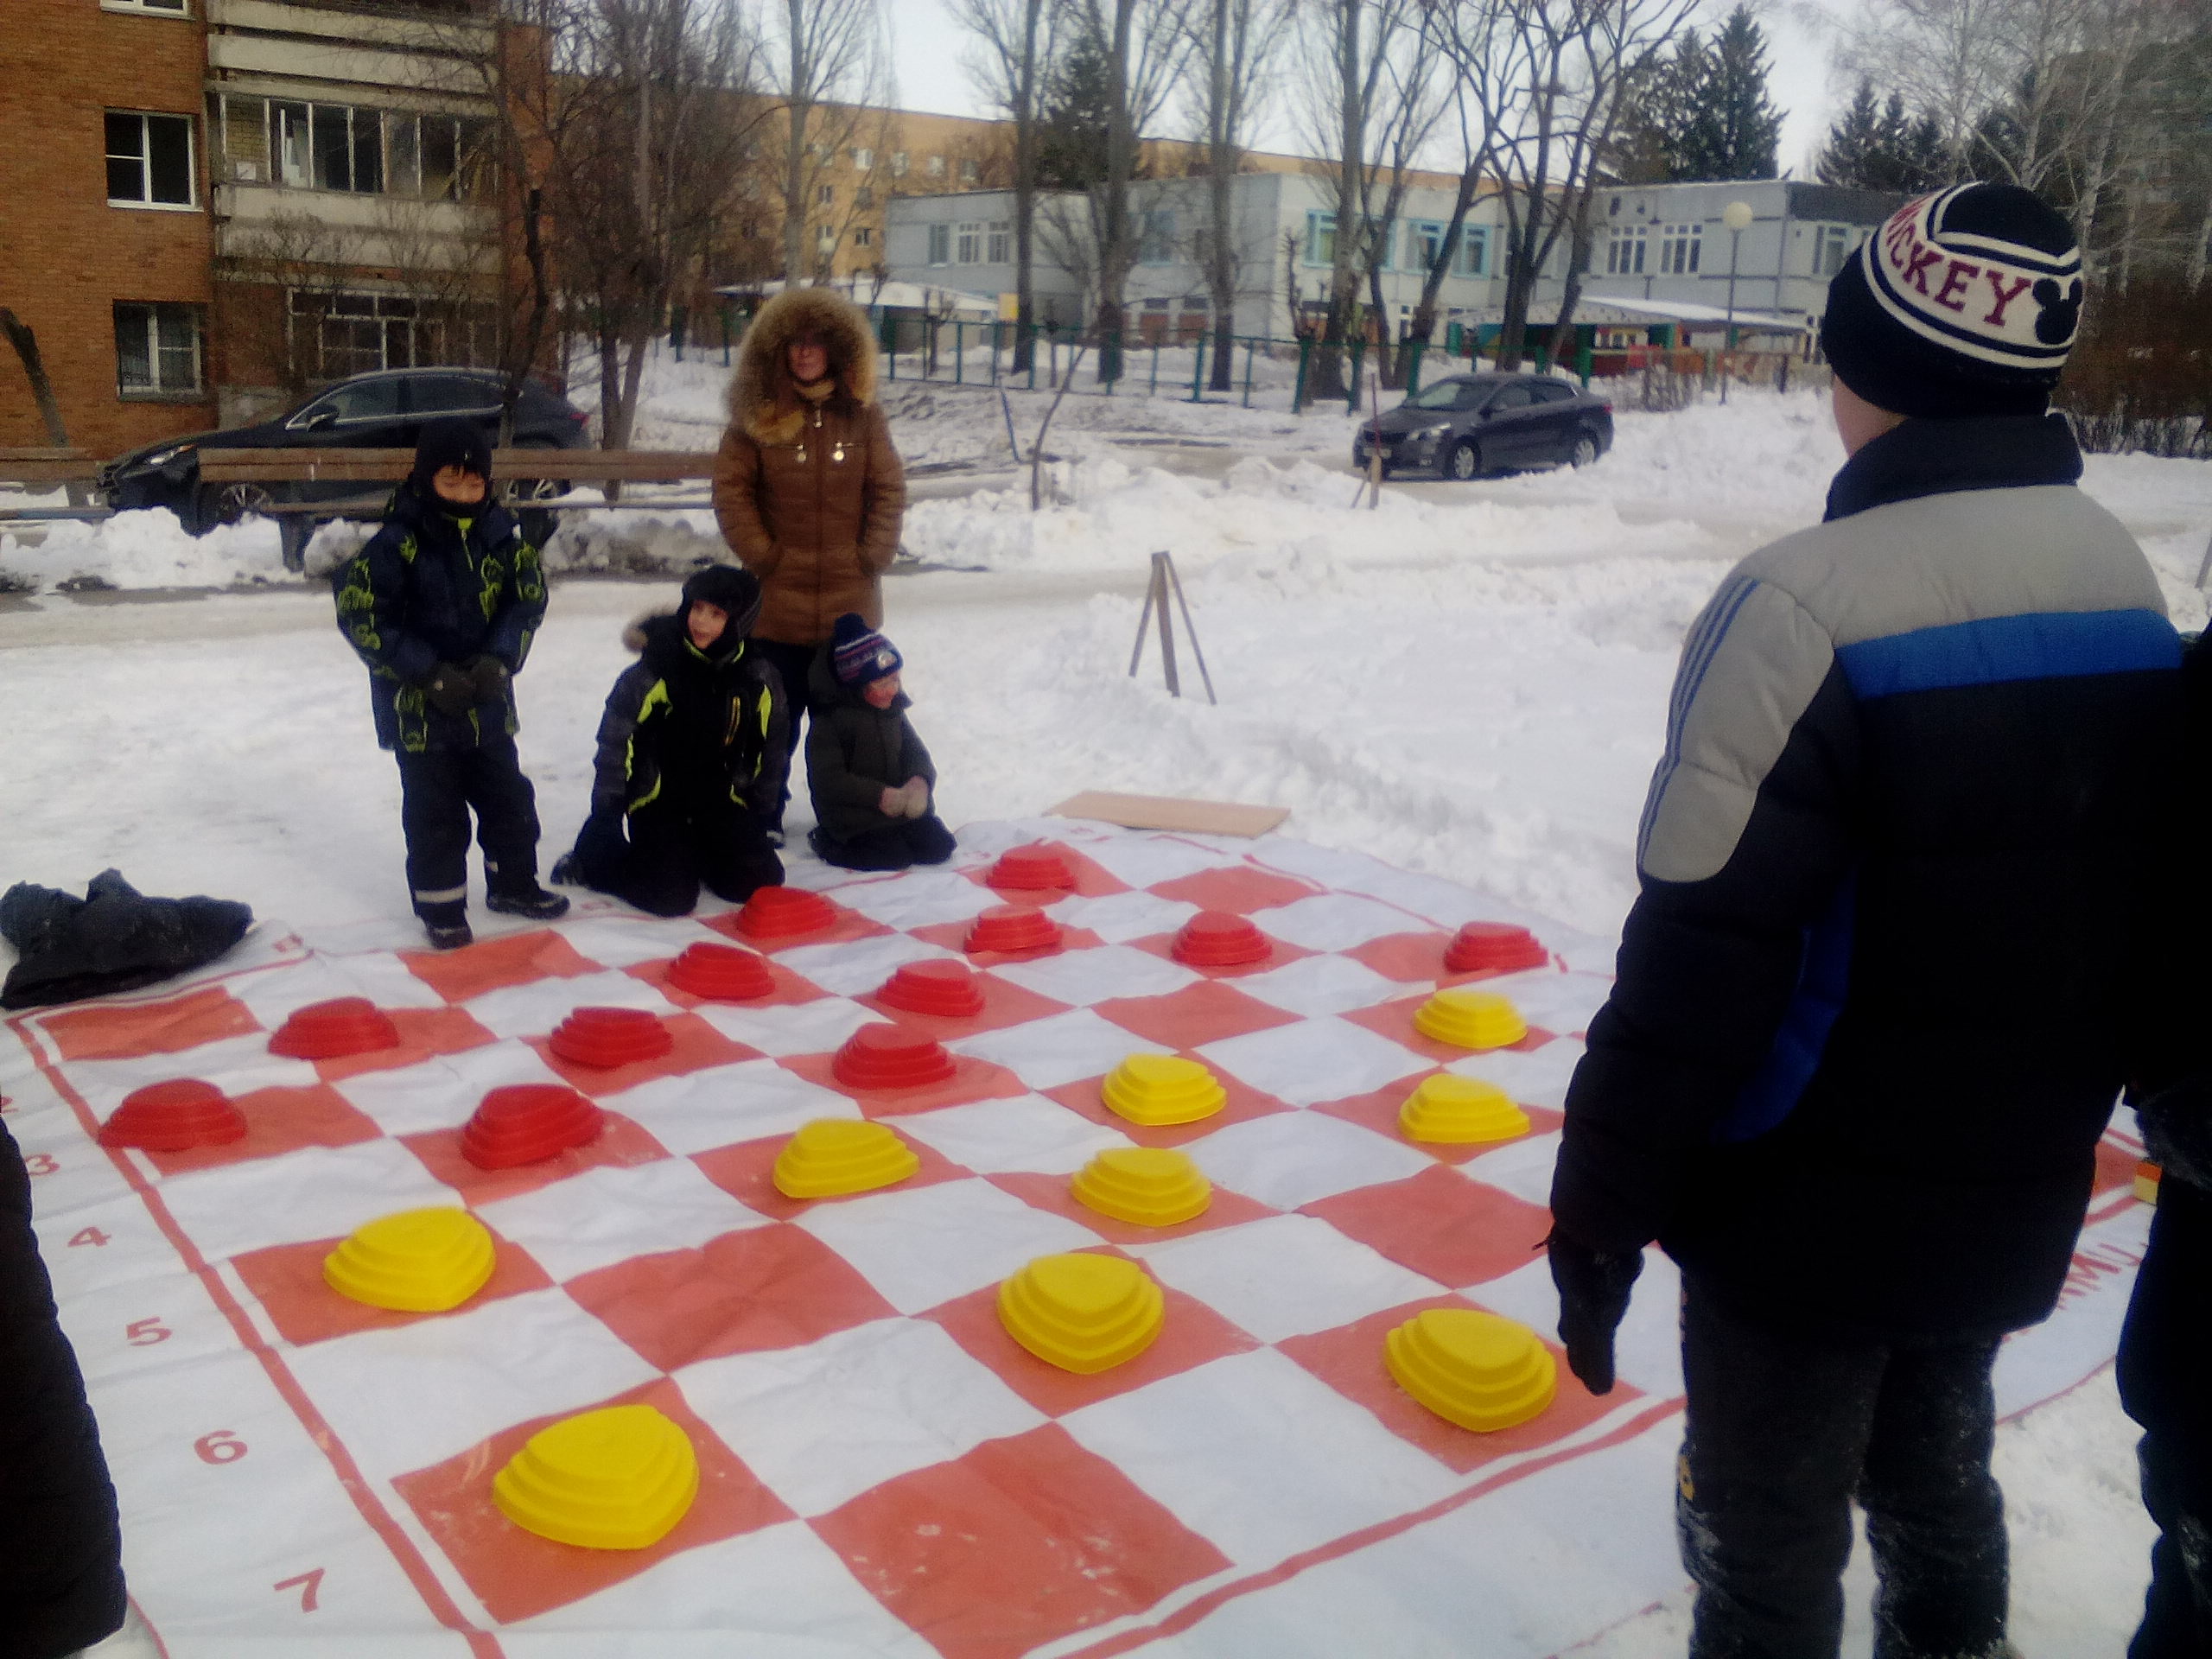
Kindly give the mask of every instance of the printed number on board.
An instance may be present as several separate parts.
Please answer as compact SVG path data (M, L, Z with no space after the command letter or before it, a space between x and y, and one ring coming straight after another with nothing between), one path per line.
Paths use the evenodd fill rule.
M276 1582L271 1588L277 1592L297 1588L301 1594L301 1606L303 1612L316 1611L319 1605L319 1587L327 1570L318 1567L305 1573Z
M233 1431L226 1429L213 1432L194 1441L194 1452L203 1462L218 1465L235 1461L245 1456L249 1449L247 1444L236 1437Z
M104 1246L111 1243L111 1236L96 1227L88 1226L71 1236L67 1242L69 1247Z
M39 1153L27 1155L24 1160L26 1170L30 1176L36 1177L52 1174L58 1172L59 1165L52 1154Z
M174 1334L157 1316L143 1319L130 1323L125 1329L126 1340L132 1345L153 1345L167 1339Z

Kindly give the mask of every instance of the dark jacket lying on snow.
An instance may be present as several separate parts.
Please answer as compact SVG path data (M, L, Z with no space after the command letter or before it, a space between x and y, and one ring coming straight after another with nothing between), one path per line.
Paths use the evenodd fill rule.
M521 535L515 518L494 501L467 517L455 517L423 500L410 481L399 485L378 533L332 575L340 627L370 670L372 708L379 746L413 753L471 748L515 733L518 725L512 687L461 715L447 715L428 703L423 687L440 664L464 666L479 655L497 657L512 673L521 670L546 608L546 592L536 548Z
M787 703L777 671L741 639L718 642L711 656L691 645L680 613L644 617L625 632L625 641L640 658L620 677L609 695L598 731L592 802L594 816L614 818L656 802L688 812L726 798L765 820L779 810L788 763Z
M918 775L934 787L937 774L928 753L906 715L912 702L900 691L888 709L880 710L868 704L860 690L836 679L826 649L817 655L810 677L812 721L807 741L809 785L817 822L826 835L841 842L907 821L880 810L880 792Z
M20 954L0 990L0 1007L17 1008L59 1003L143 987L212 962L234 946L252 924L252 912L245 904L198 896L181 899L149 898L139 893L112 868L92 880L84 898L29 883L18 883L0 895L0 933Z

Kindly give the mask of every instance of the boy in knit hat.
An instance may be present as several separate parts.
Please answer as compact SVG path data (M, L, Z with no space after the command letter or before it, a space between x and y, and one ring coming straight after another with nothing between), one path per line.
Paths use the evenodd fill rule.
M333 575L339 626L370 671L372 712L380 746L394 753L400 773L410 896L435 948L451 949L470 944L466 860L474 808L491 910L543 921L564 914L569 901L538 887L536 865L538 828L531 785L520 771L514 739L518 723L511 677L522 668L547 603L537 550L489 491L490 444L474 422L451 417L429 423L420 434L414 468L396 491L378 533Z
M893 870L945 861L956 847L955 838L931 810L936 770L906 714L911 704L900 684L901 656L887 639L855 613L841 614L811 668L812 722L807 745L809 785L818 825L809 836L815 854L829 863L852 869Z
M555 883L575 882L618 896L652 914L689 914L702 884L721 899L741 903L760 887L783 883L782 864L766 834L782 796L787 760L786 702L780 679L747 639L763 602L760 582L738 567L717 563L687 579L677 613L644 617L624 633L639 659L619 677L607 699L598 733L592 810L572 854L556 863Z
M2079 254L2067 223L2025 189L1972 183L1910 202L1860 248L1831 285L1823 335L1847 462L1831 486L1825 522L1751 555L1726 578L1689 633L1637 844L1641 893L1624 926L1617 981L1571 1085L1553 1188L1550 1257L1570 1367L1596 1393L1613 1386L1613 1335L1652 1240L1681 1266L1686 1422L1677 1497L1681 1549L1698 1590L1691 1654L1803 1659L1837 1652L1855 1497L1878 1573L1875 1651L1885 1659L1980 1659L2009 1653L2003 1502L1991 1472L1993 1363L2003 1335L2046 1318L2057 1301L2092 1182L2094 1148L2136 1055L2139 971L2160 883L2162 794L2177 723L2180 650L2152 571L2126 530L2075 487L2082 461L2064 419L2046 411L2083 302Z

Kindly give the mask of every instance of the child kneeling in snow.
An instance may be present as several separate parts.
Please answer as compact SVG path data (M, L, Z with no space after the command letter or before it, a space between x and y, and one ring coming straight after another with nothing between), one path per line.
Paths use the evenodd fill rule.
M808 840L816 855L827 862L850 869L893 870L944 861L955 849L955 837L932 811L935 767L906 714L911 703L900 687L901 656L887 639L850 613L837 617L831 639L818 652L810 671L810 702L814 715L807 746L810 790L817 822Z
M624 634L640 658L617 679L599 728L591 813L573 850L555 866L551 879L611 893L650 913L671 917L692 911L702 884L721 899L740 903L762 886L781 885L784 870L767 835L780 803L787 765L787 702L779 677L747 640L762 603L759 582L737 567L715 564L686 581L678 613L644 617Z

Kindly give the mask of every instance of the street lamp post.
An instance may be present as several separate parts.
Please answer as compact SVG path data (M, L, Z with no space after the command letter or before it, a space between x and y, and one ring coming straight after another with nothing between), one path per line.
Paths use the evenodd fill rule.
M1738 200L1730 203L1723 209L1722 220L1732 234L1731 257L1727 297L1726 345L1723 353L1720 401L1725 404L1727 398L1728 376L1728 355L1735 349L1737 339L1733 315L1741 234L1754 222L1754 211L1749 204Z

